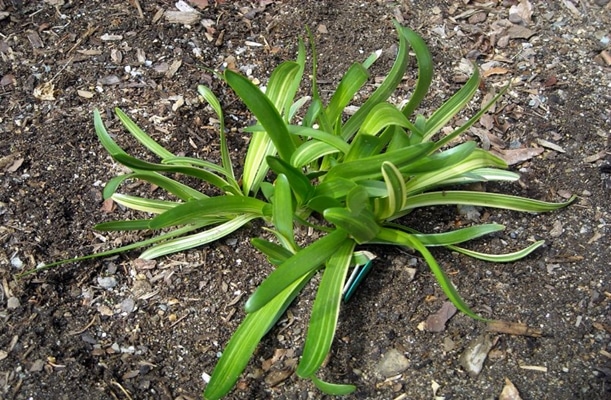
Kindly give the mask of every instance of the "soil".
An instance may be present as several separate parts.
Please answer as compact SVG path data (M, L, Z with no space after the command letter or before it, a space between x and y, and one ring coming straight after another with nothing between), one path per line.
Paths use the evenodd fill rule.
M372 79L355 103L366 97L391 65L397 41L392 22L394 18L420 33L431 48L437 73L429 96L419 112L426 115L458 89L467 76L470 60L476 61L486 78L465 117L477 112L486 96L514 79L514 85L485 120L466 135L514 159L511 169L523 174L519 184L491 186L487 189L553 201L579 196L574 205L556 212L538 215L482 210L478 218L506 224L507 231L472 243L474 249L505 253L543 238L547 245L520 262L505 264L481 263L444 250L434 252L468 303L485 317L520 322L543 331L541 338L486 332L486 325L457 313L438 333L421 329L421 322L441 308L446 298L419 255L396 249L370 248L377 256L374 269L351 301L344 304L331 356L322 373L325 380L357 384L354 399L492 399L500 396L508 378L524 399L611 399L611 221L610 202L611 66L610 46L611 6L608 0L492 1L191 1L198 9L197 21L188 24L170 21L164 11L176 11L173 1L0 0L0 331L0 399L192 399L200 397L205 384L203 374L210 374L228 338L243 318L242 305L271 267L250 245L249 238L265 234L257 224L209 246L141 264L136 253L66 265L22 279L16 275L37 265L132 243L137 235L97 233L92 226L104 220L134 218L134 214L102 202L103 184L121 171L96 140L91 113L97 107L116 139L140 156L144 152L130 140L111 111L118 105L170 150L218 162L218 133L209 121L214 113L197 99L196 86L205 83L219 96L227 115L237 164L249 137L240 130L252 121L243 106L211 71L235 68L265 84L275 65L295 57L298 41L308 25L314 33L319 57L319 83L330 92L352 62L361 61L372 51L383 50L382 58L373 66ZM261 345L229 398L322 398L314 386L290 373L301 350L315 288L311 284ZM425 210L410 217L423 231L447 230L470 221L455 208ZM459 356L483 334L494 344L479 376L466 374ZM380 375L381 356L395 350L408 360L407 368L388 378ZM394 100L408 97L416 76L413 62ZM124 190L150 190L133 183Z

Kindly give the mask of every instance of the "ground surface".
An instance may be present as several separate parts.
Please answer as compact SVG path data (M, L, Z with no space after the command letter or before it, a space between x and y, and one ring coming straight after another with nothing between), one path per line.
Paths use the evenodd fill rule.
M489 117L468 134L484 146L511 149L505 156L531 154L510 167L524 174L520 183L492 189L552 201L578 194L579 200L567 210L537 216L481 210L480 217L506 224L507 232L472 244L477 249L505 252L543 237L548 245L518 264L502 265L481 263L444 251L435 252L468 303L484 316L524 323L543 330L543 338L489 334L494 345L478 377L468 376L458 361L467 346L485 333L485 325L456 314L440 333L421 331L417 326L441 307L445 298L425 264L418 256L397 250L369 249L377 254L376 267L355 297L343 309L333 353L323 375L329 380L354 383L359 387L352 399L433 399L432 381L440 385L435 395L450 399L498 399L508 377L524 399L601 399L610 397L611 259L609 140L611 129L610 4L603 0L571 0L540 2L512 1L210 1L192 25L169 21L162 12L175 9L172 1L139 1L109 1L38 1L0 0L0 391L0 398L177 399L198 398L205 385L201 374L210 373L230 334L243 318L242 304L271 267L249 246L249 235L261 235L258 224L222 242L144 265L133 262L139 253L65 266L18 281L15 275L40 263L81 255L133 241L127 234L101 235L92 229L94 223L133 215L103 206L101 188L119 170L96 140L91 120L92 109L99 108L111 132L138 153L110 112L119 105L172 151L218 160L217 132L209 120L213 113L197 100L196 85L206 83L219 95L233 128L231 142L237 160L249 137L240 131L250 119L232 93L206 69L236 68L265 83L275 65L294 57L298 39L311 26L318 42L321 86L332 89L351 62L363 60L371 51L384 50L372 73L379 78L388 70L396 44L392 18L423 34L436 61L435 83L421 113L426 115L464 82L466 59L476 60L487 79L467 114L478 110L483 97L513 78L516 83ZM264 341L230 398L321 398L313 385L289 374L301 348L314 290L311 286ZM468 221L454 209L428 210L412 217L422 230L445 230ZM395 349L409 361L409 367L389 379L379 376L381 356ZM416 77L411 67L396 101L407 95ZM362 97L376 85L373 78ZM413 280L407 267L417 268ZM148 190L133 185L125 190Z

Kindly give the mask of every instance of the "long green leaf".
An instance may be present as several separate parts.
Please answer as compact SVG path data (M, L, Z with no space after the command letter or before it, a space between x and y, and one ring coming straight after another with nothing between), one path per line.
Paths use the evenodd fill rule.
M447 246L472 240L485 235L504 230L506 226L499 224L483 224L464 228L449 232L431 234L417 233L413 233L414 237L421 241L426 247L441 246Z
M422 132L404 116L400 110L390 103L383 102L374 106L363 122L358 132L359 135L364 134L371 135L375 135L388 126L394 125L406 128L415 133L422 135Z
M477 145L474 141L469 141L446 150L421 159L400 170L407 175L427 173L428 172L435 173L440 170L450 167L463 161L476 149Z
M94 125L96 133L100 142L109 154L113 157L118 154L127 154L110 136L107 131L101 118L100 113L98 109L94 109L93 116L94 114Z
M302 378L310 377L316 373L329 353L336 329L342 295L342 291L354 249L356 243L347 239L343 244L339 245L336 251L328 260L323 274L313 306L302 357L296 372Z
M408 42L407 38L403 32L398 32L399 40L399 49L394 63L391 69L385 79L358 110L355 114L351 116L341 129L343 139L347 140L355 134L362 124L364 120L374 106L384 101L394 92L404 75L408 62Z
M266 210L269 204L260 200L254 198L242 196L219 196L198 200L194 200L177 206L157 216L150 221L150 229L161 229L166 227L187 224L204 218L211 217L232 216L236 214L254 214L260 217L266 215Z
M296 147L288 131L287 125L270 99L257 87L245 77L228 69L225 73L225 79L227 82L257 119L260 124L265 128L266 134L270 137L280 156L285 160L289 160ZM299 65L293 63L289 64L283 64L287 69L282 71L287 74L284 85L290 86L292 80L299 70Z
M349 68L342 78L325 111L327 119L332 123L336 121L341 117L341 113L353 98L356 93L369 78L369 74L366 68L361 63L354 63Z
M263 253L273 265L278 265L285 261L294 254L294 253L289 250L285 247L279 245L263 239L257 238L252 238L251 243L255 248Z
M340 151L335 147L322 141L312 140L304 143L297 148L290 161L290 164L296 167L302 167L315 161L320 159L326 155L338 153Z
M147 162L125 154L116 154L114 157L117 161L126 166L135 170L140 170L160 172L169 172L178 173L194 177L203 180L220 189L232 192L233 193L234 189L226 180L213 173L200 168L186 166L172 165L167 165ZM241 195L241 192L233 194L240 195Z
M328 208L322 213L325 219L343 230L349 233L352 238L359 244L368 242L374 238L378 233L381 227L378 225L372 212L368 210L362 210L362 212L358 214L352 213L348 210L344 208Z
M85 256L62 260L44 265L27 271L19 275L19 277L23 277L49 269L53 267L69 263L73 263L92 259L101 258L123 253L132 250L137 249L174 237L179 236L202 227L199 225L189 225L149 239L141 241L117 248L106 251Z
M508 84L491 100L480 110L466 122L458 128L438 141L436 143L435 150L439 149L447 144L463 133L468 129L484 115L499 99L509 88L511 84Z
M139 220L125 220L111 221L97 224L93 227L99 231L121 231L140 230L144 230L148 229L149 219L141 219Z
M378 199L378 203L385 205L376 213L376 217L383 220L393 215L401 210L405 204L407 193L404 179L400 171L391 162L386 162L382 164L382 172L388 195L386 198Z
M297 125L289 125L288 129L291 134L306 137L313 138L332 146L342 153L346 154L351 146L339 137L333 134L323 131L319 129L314 129L310 127Z
M314 188L307 176L300 170L292 166L288 163L276 157L268 156L266 160L271 169L278 174L284 174L286 177L297 200L298 206L300 206L308 201L314 193Z
M478 320L485 320L470 309L458 293L450 280L443 271L427 248L413 235L401 231L385 228L378 233L377 239L388 244L403 246L416 250L424 257L426 261L441 287L446 295L459 310L471 317Z
M175 155L160 145L147 134L124 112L119 108L115 108L115 113L122 123L131 134L142 144L148 149L154 153L161 158L173 157Z
M242 214L222 224L198 233L191 235L170 240L152 247L141 254L139 258L146 259L153 259L161 256L178 252L198 247L205 244L210 243L227 236L248 223L253 220L261 216L257 214ZM209 222L206 218L204 221Z
M475 149L467 158L462 161L444 168L424 174L418 175L411 179L406 184L406 188L408 196L421 192L425 190L435 188L446 184L446 181L450 181L459 176L461 176L473 170L485 167L490 167L505 168L506 164L503 160L490 153L480 149Z
M348 384L339 384L329 383L324 381L320 379L315 376L310 377L316 387L324 393L336 396L342 396L347 395L352 393L356 390L356 386Z
M467 191L444 191L440 192L428 192L408 197L405 206L402 211L405 211L421 207L425 207L443 205L469 205L504 209L517 211L538 213L556 210L567 206L575 200L577 196L574 196L566 202L554 203L530 199L522 197L495 193Z
M418 76L416 85L412 95L407 104L403 107L402 112L406 117L410 117L420 104L427 94L432 81L433 71L432 57L430 52L423 39L413 31L406 27L401 26L395 20L394 24L400 35L405 37L410 44L415 53L418 66Z
M143 198L141 197L115 193L111 198L112 200L121 205L131 209L152 213L160 214L180 205L181 203L170 201Z
M235 176L229 152L225 130L224 116L221 105L218 99L210 89L203 85L199 85L197 89L202 98L208 103L216 114L220 125L219 130L220 142L221 156L222 168L226 171L226 175L235 181Z
M184 201L188 201L194 199L200 199L208 197L208 196L190 187L165 176L153 171L140 171L138 172L116 176L110 179L105 186L103 192L104 199L110 198L116 191L121 183L128 179L140 179L160 187Z
M245 306L247 312L253 312L261 308L282 291L294 282L300 278L319 268L336 250L338 245L342 243L347 237L346 232L339 230L335 230L306 247L298 252L276 268L259 286L248 300Z
M213 371L210 382L208 383L204 392L204 399L211 400L221 399L231 390L248 363L261 339L276 323L303 287L310 279L313 274L309 273L299 278L281 291L263 306L256 311L248 314L230 339Z
M401 149L357 160L339 164L331 168L324 179L332 180L339 177L351 179L358 181L382 178L381 167L384 162L390 162L399 168L416 161L427 154L434 144L430 143L423 143Z
M272 222L279 235L278 239L282 241L286 248L291 249L293 252L297 247L294 240L293 213L294 215L293 201L289 181L285 174L279 174L275 182L274 187Z
M426 128L422 140L427 141L452 119L462 108L464 108L474 95L478 88L480 81L480 77L477 65L474 64L474 72L467 82L462 86L460 90L456 93L434 112L432 116L426 121Z
M541 246L545 244L545 240L541 240L536 242L525 248L515 252L503 254L491 254L478 252L466 249L456 246L446 246L450 249L474 258L490 262L497 262L502 263L509 262L513 262L520 259L525 257Z

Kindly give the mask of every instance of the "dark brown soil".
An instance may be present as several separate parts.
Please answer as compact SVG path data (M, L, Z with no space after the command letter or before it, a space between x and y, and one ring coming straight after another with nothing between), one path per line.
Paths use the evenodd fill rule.
M92 122L92 109L100 109L110 131L133 151L140 154L111 113L118 105L164 145L174 151L217 161L219 135L208 122L213 113L197 100L197 84L208 84L221 99L233 131L231 142L237 164L248 139L241 130L251 119L226 86L208 71L234 67L265 83L275 65L295 57L298 40L308 25L315 33L319 56L319 80L324 90L331 90L352 62L363 60L371 51L383 50L383 57L373 68L374 77L383 77L391 64L397 40L391 21L396 17L426 38L436 63L435 82L421 112L426 115L458 89L465 76L465 58L477 60L487 78L466 116L478 111L485 94L515 78L514 85L496 107L489 126L478 125L471 135L487 131L508 148L544 150L510 167L524 175L519 183L488 188L555 202L576 194L580 199L569 208L549 214L535 215L481 210L483 218L507 225L506 232L472 243L474 249L507 253L542 237L548 244L521 262L504 265L478 262L446 251L434 252L468 303L485 317L522 322L545 332L541 338L490 333L494 345L479 377L469 377L459 364L459 357L469 343L485 332L486 326L460 314L453 317L441 333L422 331L417 326L440 307L446 298L419 256L394 249L373 248L377 265L355 297L343 307L333 352L323 374L327 380L357 384L355 399L432 399L432 382L441 385L435 395L447 399L498 399L508 377L524 399L611 399L611 215L610 138L611 132L610 2L602 0L533 2L531 21L521 11L530 2L524 1L210 1L192 26L170 22L160 12L175 9L172 1L0 0L0 367L0 399L190 399L199 397L205 385L201 374L210 374L228 338L243 318L242 305L271 267L249 244L249 238L264 234L256 224L218 243L142 265L134 252L111 258L63 266L21 280L15 275L43 263L106 249L137 240L134 234L100 234L92 228L95 223L133 216L118 208L105 212L101 191L106 182L121 171L96 140ZM314 291L311 285L261 345L230 398L321 398L312 384L289 373L300 354ZM434 209L410 217L421 229L449 229L467 220L454 209ZM378 376L379 360L393 348L409 359L410 367L390 380ZM412 67L395 100L408 96L416 75ZM405 268L418 268L413 281ZM374 78L360 98L375 86Z

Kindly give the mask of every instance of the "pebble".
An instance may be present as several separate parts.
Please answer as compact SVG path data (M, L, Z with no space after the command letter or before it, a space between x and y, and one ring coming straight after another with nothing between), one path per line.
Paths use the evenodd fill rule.
M15 309L19 307L20 306L20 302L18 298L14 297L9 297L7 300L7 308L10 309Z
M549 233L551 237L555 237L553 238L560 237L563 233L564 231L562 222L560 221L555 221L552 228Z
M17 269L22 269L23 267L23 263L19 257L17 256L13 257L12 257L10 261L12 266Z
M132 313L135 308L135 301L131 298L125 298L121 303L121 311L127 313Z
M477 377L482 369L489 352L493 345L489 335L479 335L477 338L470 342L459 358L459 363L472 378Z
M97 280L98 284L103 288L107 289L111 289L115 287L117 285L117 281L115 277L110 276L108 277L98 277Z
M410 365L409 361L401 352L396 349L391 349L384 354L379 362L376 367L378 373L385 378L393 376L401 373L407 369Z

